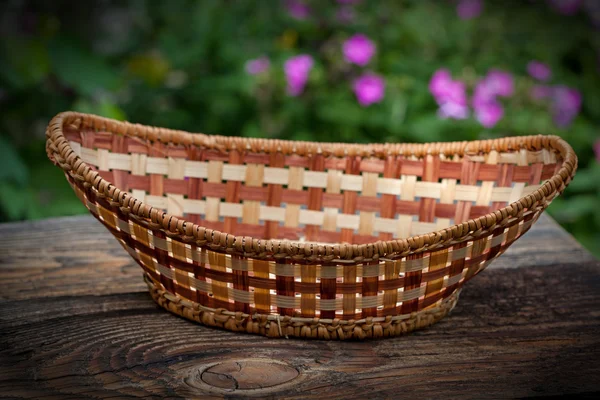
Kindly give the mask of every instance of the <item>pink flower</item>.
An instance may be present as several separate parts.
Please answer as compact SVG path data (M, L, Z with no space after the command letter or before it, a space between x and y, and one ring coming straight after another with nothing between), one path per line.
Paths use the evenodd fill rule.
M460 0L456 8L459 18L466 20L474 18L480 15L482 11L483 5L482 0Z
M436 99L445 96L447 92L448 85L452 82L452 78L449 70L442 68L436 71L433 75L429 83L429 89L432 94Z
M514 91L514 84L513 79L511 74L500 70L491 70L485 78L485 84L492 95L507 97L512 95Z
M579 10L582 2L582 0L547 0L550 4L555 10L564 15L572 15L576 14Z
M311 10L309 6L305 4L302 0L286 0L286 8L290 16L295 19L300 20L304 20L308 18L311 14Z
M292 96L297 96L302 93L307 82L309 73L312 68L314 63L313 58L309 55L300 55L287 59L284 65L284 72L286 77L288 94Z
M380 102L384 98L385 88L385 82L383 78L373 73L365 73L354 81L353 85L353 89L360 105L364 107Z
M506 72L498 70L491 70L475 87L473 98L473 104L476 118L484 127L489 128L495 126L504 115L504 110L502 106L497 100L497 96L511 96L514 91L514 84L512 76Z
M464 84L461 82L452 80L450 73L447 69L440 69L435 72L430 81L429 86L430 91L440 105L441 104L449 102L466 103L466 92Z
M575 89L561 85L555 87L553 91L553 97L552 110L555 123L560 127L564 127L568 126L580 111L582 102L581 94Z
M438 111L438 115L442 118L464 119L468 118L469 114L469 108L466 104L450 102L446 102L441 105Z
M597 139L595 143L594 144L594 150L596 162L600 163L600 139Z
M478 121L486 128L490 128L496 125L503 115L504 111L502 105L496 101L492 101L488 103L480 105L475 108L475 115Z
M531 88L530 95L532 99L536 100L540 100L548 98L552 95L552 91L553 91L552 87L544 85L536 85Z
M367 65L374 54L375 54L376 50L374 43L363 34L356 34L344 42L343 47L343 53L346 60L348 62L363 66Z
M260 74L268 70L270 66L270 60L264 56L259 58L247 61L245 65L245 69L247 73L251 75L255 75Z
M528 63L527 68L529 75L538 80L542 81L546 81L550 79L551 75L551 70L549 66L543 63L534 60Z
M473 101L473 105L475 108L487 105L488 103L496 101L496 95L492 87L488 83L485 78L484 80L479 81L476 86L474 90Z
M463 119L468 118L469 110L467 103L466 89L463 82L453 80L450 73L447 69L440 69L435 72L430 81L429 85L429 89L440 107L438 113L440 117L445 118Z

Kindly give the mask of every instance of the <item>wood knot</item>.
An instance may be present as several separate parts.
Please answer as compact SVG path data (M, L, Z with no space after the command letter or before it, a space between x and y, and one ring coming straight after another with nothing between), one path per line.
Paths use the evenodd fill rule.
M280 389L280 385L289 385L300 376L300 371L285 362L266 359L255 358L236 361L227 361L191 370L185 382L190 386L202 389L221 390L228 393L262 393Z

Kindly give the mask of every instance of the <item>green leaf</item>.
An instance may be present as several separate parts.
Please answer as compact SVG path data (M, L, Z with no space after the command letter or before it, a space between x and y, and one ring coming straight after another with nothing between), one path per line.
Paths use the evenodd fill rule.
M81 93L90 96L95 94L99 90L113 90L117 88L120 82L117 70L111 67L104 59L88 50L74 41L62 38L53 42L50 47L50 51L53 71L65 85L72 87Z
M9 181L21 186L26 185L28 180L28 169L24 162L21 159L18 153L9 140L2 136L0 136L0 181Z
M73 110L78 112L94 114L101 116L118 120L125 120L126 116L123 110L119 106L108 100L103 100L99 102L89 101L82 98L72 105Z
M15 87L24 87L36 85L46 78L50 70L50 62L47 50L41 41L34 39L27 39L16 37L7 37L1 48L3 57L6 61L0 69L0 76L7 80Z
M0 182L0 220L5 219L9 221L13 221L23 219L27 213L27 209L33 205L28 191L24 190L11 182Z

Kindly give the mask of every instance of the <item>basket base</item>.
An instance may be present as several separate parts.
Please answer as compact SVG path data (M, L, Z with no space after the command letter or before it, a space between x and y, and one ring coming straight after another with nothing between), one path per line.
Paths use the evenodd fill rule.
M240 312L232 312L222 308L217 309L205 307L199 304L177 296L165 290L162 284L156 282L145 273L144 278L153 299L158 305L175 314L210 327L215 327L237 332L243 332L271 337L297 337L329 340L360 339L399 336L415 330L424 328L435 323L452 311L458 300L461 289L457 290L437 306L421 311L402 316L370 317L359 320L322 319L260 314L256 313L251 315Z

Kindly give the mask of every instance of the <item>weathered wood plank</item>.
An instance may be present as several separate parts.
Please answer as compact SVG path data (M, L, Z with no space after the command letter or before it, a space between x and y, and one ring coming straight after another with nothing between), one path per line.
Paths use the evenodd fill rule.
M600 265L550 219L543 219L488 270L467 284L453 313L430 328L404 337L363 342L276 340L206 328L165 312L153 303L142 282L141 271L102 227L83 216L36 223L0 225L0 397L76 399L88 398L218 398L222 397L333 398L392 398L520 397L571 393L591 396L600 393L600 295ZM246 374L264 373L264 377L250 381ZM86 244L81 251L70 252L80 241ZM22 239L34 235L37 245ZM209 376L204 372L210 368L218 374ZM273 386L278 375L283 383ZM256 363L266 362L263 371ZM272 359L283 363L268 365Z

